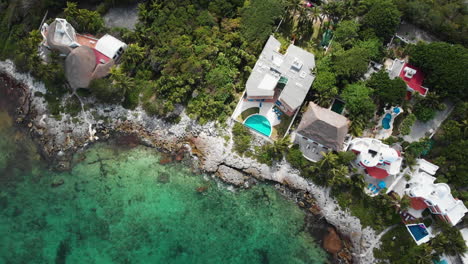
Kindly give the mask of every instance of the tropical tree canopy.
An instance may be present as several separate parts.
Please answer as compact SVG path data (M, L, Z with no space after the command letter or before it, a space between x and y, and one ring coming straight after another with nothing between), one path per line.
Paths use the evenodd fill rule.
M428 44L421 42L410 49L410 63L420 68L425 73L426 77L423 84L444 97L449 97L456 100L462 100L466 101L468 97L468 73L468 49L467 49L460 45L453 45L443 42L434 42Z
M390 0L373 0L370 9L368 13L364 15L362 22L363 30L369 30L382 40L387 42L395 32L400 22L401 12L398 10L396 5Z

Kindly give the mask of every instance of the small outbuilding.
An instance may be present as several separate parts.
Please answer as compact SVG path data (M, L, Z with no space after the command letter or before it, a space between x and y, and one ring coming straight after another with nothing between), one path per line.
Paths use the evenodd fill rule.
M110 35L106 34L98 40L95 49L106 56L111 59L116 60L122 55L127 46L125 43Z

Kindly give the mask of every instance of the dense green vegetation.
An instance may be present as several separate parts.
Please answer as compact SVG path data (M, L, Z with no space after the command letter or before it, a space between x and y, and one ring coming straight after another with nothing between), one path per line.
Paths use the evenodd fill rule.
M368 37L377 36L380 40L387 41L390 39L396 30L400 22L401 14L394 3L390 0L376 0L372 1L364 1L363 6L367 4L367 3L371 3L368 12L363 16L362 21L362 30L361 35L368 38Z
M420 67L427 76L423 84L431 89L430 90L443 97L447 97L453 100L467 100L468 96L466 92L468 88L468 79L464 77L468 75L468 49L467 49L460 45L453 45L443 42L435 42L430 44L420 43L410 48L410 63L418 67Z
M374 94L376 97L381 107L387 104L394 106L401 105L404 99L406 92L406 84L402 79L398 78L391 80L386 72L382 70L372 75L367 84L368 87L374 90Z
M236 122L233 127L232 132L233 135L234 149L238 154L242 155L249 150L251 146L252 136L247 128L240 123Z
M186 105L188 114L203 123L209 120L224 120L235 105L235 93L244 90L243 84L256 57L246 51L256 51L265 41L258 35L266 37L270 32L276 17L281 15L282 6L280 0L262 1L255 0L245 3L239 0L223 1L186 0L182 1L150 1L139 5L139 16L140 22L134 35L136 41L129 54L124 55L122 66L128 75L144 83L149 91L143 94L142 103L148 112L160 115L170 114L175 108L176 104ZM262 16L252 10L263 10ZM132 94L140 91L128 91Z
M72 2L67 2L67 5L64 11L65 18L78 32L96 34L104 29L104 22L100 14L95 11L91 11L87 9L79 9L76 3Z
M415 115L413 114L409 114L411 115L406 116L402 123L401 124L400 129L400 133L403 135L409 135L411 131L411 127L417 119Z
M468 193L466 190L466 186L468 186L468 167L466 163L466 152L462 151L468 146L468 103L465 102L457 106L454 110L451 117L443 125L434 138L435 140L435 144L429 155L436 164L440 166L438 180L440 182L447 182L452 188L452 192L454 196L464 200L465 204L468 204Z
M466 2L462 0L454 0L450 1L446 0L437 1L415 0L394 0L399 9L403 14L403 18L435 34L438 38L449 42L462 44L466 47L468 44L468 25L467 21L468 17L468 10L466 7Z

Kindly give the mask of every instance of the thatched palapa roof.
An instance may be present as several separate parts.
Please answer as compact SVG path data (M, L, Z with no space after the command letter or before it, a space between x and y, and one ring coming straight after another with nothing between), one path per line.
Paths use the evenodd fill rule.
M345 137L348 132L348 119L345 117L330 110L321 107L310 101L308 110L304 114L296 132L301 135L336 151L341 150Z

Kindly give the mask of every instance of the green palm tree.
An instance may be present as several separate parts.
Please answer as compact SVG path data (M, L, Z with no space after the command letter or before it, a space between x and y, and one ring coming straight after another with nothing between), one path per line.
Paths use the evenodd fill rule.
M294 21L296 15L299 10L304 8L303 4L303 0L288 0L286 3L287 8L289 11L289 15L290 19Z
M286 152L286 151L291 143L289 135L285 137L279 139L274 142L271 147L272 156L277 160L283 159L282 158Z
M365 181L364 180L364 176L361 174L354 174L352 178L352 182L350 183L354 184L352 185L359 189L363 189L366 185Z
M146 51L144 47L141 47L137 44L130 44L125 51L125 52L122 57L122 62L121 64L125 71L132 71L135 69L137 65L143 61L146 56Z
M318 20L320 21L320 24L322 24L323 19L321 15L321 10L317 7L313 7L310 13L310 17L311 16L313 22L314 22Z
M311 16L311 14L307 8L301 7L299 10L299 18L298 16L296 27L294 31L297 36L301 39L308 38L312 36L313 32L313 25L315 18Z
M339 166L331 168L329 171L329 176L328 183L330 186L333 185L342 185L349 182L349 177L348 179L347 175L349 172L349 170L347 166L343 165L339 165Z
M441 102L441 97L435 93L433 92L428 92L426 96L422 101L422 103L424 106L432 109L441 110L443 104L439 102Z
M332 152L325 152L327 153L322 153L322 159L318 161L315 165L320 171L325 171L336 166L337 165L338 157L337 155Z
M119 67L113 66L110 70L110 80L112 81L112 85L122 92L122 95L126 93L126 91L130 90L134 88L135 88L135 84L133 80L133 79L128 76L123 72L121 67Z
M419 246L418 247L416 254L416 264L432 264L432 258L433 258L431 254L432 252L432 247L427 244L423 244Z
M365 123L361 120L360 119L356 119L352 121L349 127L349 130L352 135L358 137L362 135L364 127L365 127Z

